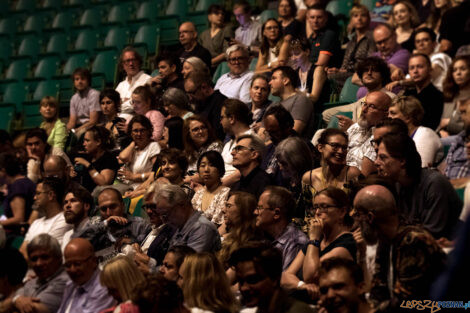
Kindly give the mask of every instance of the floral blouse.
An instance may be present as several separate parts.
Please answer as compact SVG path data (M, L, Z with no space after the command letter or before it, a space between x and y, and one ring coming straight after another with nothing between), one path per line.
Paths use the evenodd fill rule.
M230 193L230 188L226 187L221 187L214 196L206 211L202 212L202 204L203 196L207 189L202 188L197 191L192 199L192 204L194 208L199 211L208 219L212 222L217 225L221 225L223 222L223 218L224 218L222 210L228 197L229 191Z

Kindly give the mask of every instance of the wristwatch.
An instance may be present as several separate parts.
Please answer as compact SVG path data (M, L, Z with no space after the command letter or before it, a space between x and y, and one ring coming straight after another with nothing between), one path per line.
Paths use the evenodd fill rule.
M309 240L308 243L308 245L312 245L318 248L320 248L320 243L322 243L318 240Z

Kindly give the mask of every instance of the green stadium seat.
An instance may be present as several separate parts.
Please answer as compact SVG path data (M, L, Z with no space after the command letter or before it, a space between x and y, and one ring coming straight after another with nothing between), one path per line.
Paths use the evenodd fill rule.
M36 6L36 0L19 0L16 5L13 11L15 13L20 13L22 12L31 13L35 10Z
M29 103L25 103L23 107L23 118L22 129L29 129L37 127L42 123L43 119L40 113L39 112L39 101Z
M18 27L18 21L17 17L13 16L8 17L4 18L0 21L0 35L5 35L11 38L16 34Z
M4 61L8 61L10 57L12 54L13 49L12 42L6 37L0 37L0 60Z
M202 11L207 12L208 9L210 5L219 3L215 0L198 0L197 2L194 10L197 11Z
M99 35L97 30L89 29L84 29L79 32L76 41L75 41L73 53L82 52L86 52L89 56L93 55L94 51L97 47L97 44L99 39Z
M105 25L126 25L131 16L133 11L135 8L133 3L129 2L125 3L123 3L116 5L115 5L110 9Z
M12 130L13 121L15 118L15 106L11 104L0 104L0 129L3 129L9 132Z
M117 51L121 51L123 48L129 44L130 30L124 27L112 27L108 32L104 40L103 47L102 47L96 50L106 50L113 49Z
M198 33L201 33L207 29L208 29L208 23L207 12L205 11L199 11L201 12L196 12L188 13L187 18L187 20L193 22L197 29Z
M25 22L24 25L23 30L18 34L20 35L33 33L36 34L41 34L43 29L46 22L46 18L45 15L41 14L36 14L28 17Z
M57 76L62 90L63 89L71 88L70 85L72 84L71 80L71 76L75 69L80 67L83 68L87 68L89 63L89 59L88 55L84 53L79 54L71 55L67 60L62 70L61 75Z
M276 10L272 10L268 9L269 10L264 10L260 15L260 23L263 24L269 19L272 18L277 19L278 15L277 11Z
M163 2L155 1L147 1L140 4L137 10L135 19L130 21L133 29L137 30L141 26L145 24L151 24L157 22L157 17L159 13L163 11Z
M356 101L357 100L356 95L359 88L360 87L352 83L352 77L349 77L345 82L345 83L342 89L339 97L339 101L342 102L351 103Z
M254 71L255 71L258 60L258 58L253 58L250 63L249 68L249 70Z
M59 56L62 60L65 59L66 53L68 49L69 42L69 38L66 34L62 33L57 33L53 35L52 35L49 40L47 44L45 53L42 55L55 55Z
M48 96L52 96L56 98L57 100L59 93L60 85L58 81L56 80L47 80L39 82L33 94L32 95L32 101L40 101L43 97Z
M59 12L54 18L51 27L45 29L44 31L54 32L61 31L65 33L69 32L69 31L72 27L76 18L75 14L71 11L62 11L64 12Z
M41 42L39 37L34 35L30 35L28 36L23 38L20 43L18 50L15 56L11 57L14 58L30 58L33 62L33 64L36 60L38 53L40 52Z
M349 12L351 9L353 5L353 0L331 0L326 7L326 10L330 12L334 15L341 15L347 17L349 17Z
M164 12L164 17L171 16L176 16L180 18L184 18L186 15L188 11L188 3L190 6L190 1L188 0L170 0ZM197 10L200 11L202 10Z
M15 82L7 85L6 84L5 90L3 96L2 103L7 104L12 104L16 108L16 112L22 112L22 106L24 101L25 101L27 93L27 89L26 85L22 82Z
M50 79L55 76L56 76L60 65L60 58L57 56L47 56L49 57L45 57L38 62L33 72L33 79L31 80L36 80ZM27 79L26 81L32 81Z
M78 8L84 8L89 6L90 4L90 0L67 0L63 5L63 6L65 9Z
M5 80L16 81L21 81L26 78L30 69L31 64L31 60L27 59L19 59L12 62L11 62L6 72Z
M225 74L229 72L230 72L230 70L228 66L228 63L224 61L218 65L213 75L213 83L215 84L220 77Z
M136 48L143 48L144 54L142 54L143 60L147 59L147 55L151 55L155 54L158 48L158 44L160 36L160 30L158 25L145 25L140 27L135 36L133 46ZM142 49L138 49L141 51L142 51Z
M93 78L100 78L102 85L113 85L116 80L116 73L119 53L120 52L114 50L99 52L96 57L93 63L91 73L92 71Z
M58 11L62 6L62 0L45 0L42 2L41 9L47 10L52 9Z
M96 28L101 25L101 22L102 18L101 13L99 9L95 7L88 9L84 11L80 18L79 25L81 27L89 27Z

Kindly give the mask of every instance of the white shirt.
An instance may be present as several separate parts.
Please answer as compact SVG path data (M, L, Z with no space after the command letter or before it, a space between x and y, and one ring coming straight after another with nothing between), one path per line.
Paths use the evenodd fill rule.
M434 65L435 64L442 68L442 70L441 74L434 79L432 80L432 84L438 89L441 91L443 90L443 82L446 76L448 68L452 62L452 59L447 54L440 52L436 53L435 53L430 56L431 63Z
M438 135L431 129L423 126L419 126L412 138L415 143L417 150L421 157L422 163L422 167L428 167L433 164L439 159L439 154L442 158L443 150L442 143Z
M127 77L121 82L117 85L116 91L119 92L122 101L121 108L121 114L124 113L124 119L134 112L132 104L130 102L132 93L137 87L145 85L148 80L151 76L141 71L137 74L131 78L130 83L128 77Z
M132 173L136 173L140 174L150 172L152 169L153 163L152 165L151 159L155 156L160 153L161 148L157 142L151 142L145 149L141 150L134 150L133 160L131 161L130 170ZM141 184L141 182L132 184L134 189Z
M230 73L223 74L218 80L213 90L218 90L224 95L228 98L234 98L239 100L245 103L249 103L251 101L250 96L250 87L252 79L254 73L249 70L239 75L234 75Z
M89 219L88 217L81 222L77 228L78 229L73 229L73 228L69 230L64 234L61 246L62 252L66 249L65 248L71 239L72 236L74 232L79 231L86 227L88 225Z
M48 219L44 217L37 219L32 223L26 234L25 239L26 242L30 242L38 235L42 233L46 233L59 241L59 244L61 244L65 233L71 229L72 225L66 223L63 212L62 212Z

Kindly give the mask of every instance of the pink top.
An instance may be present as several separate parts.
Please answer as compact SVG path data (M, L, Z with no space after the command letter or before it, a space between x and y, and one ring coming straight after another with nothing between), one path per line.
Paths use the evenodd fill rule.
M149 110L145 115L151 122L153 126L153 129L152 140L156 141L161 139L163 133L165 118L162 113L156 110Z

